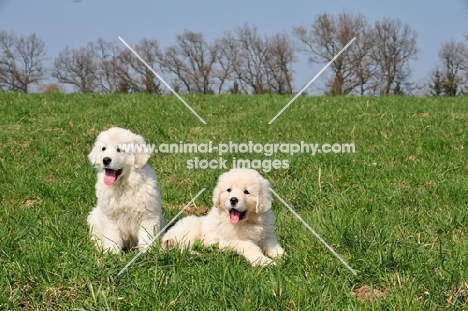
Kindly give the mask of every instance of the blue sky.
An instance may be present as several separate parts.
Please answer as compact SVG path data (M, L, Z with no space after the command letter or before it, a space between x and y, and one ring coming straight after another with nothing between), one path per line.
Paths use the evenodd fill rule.
M18 35L35 33L45 41L48 55L52 60L65 46L80 47L100 37L121 44L117 37L120 36L132 46L143 38L157 39L162 48L175 43L175 36L186 29L203 33L208 43L219 37L227 30L232 30L246 22L256 26L261 34L271 34L285 32L291 34L292 27L300 25L309 26L318 13L338 14L344 11L364 14L370 23L384 17L397 18L411 26L418 34L418 59L412 62L413 81L422 81L436 64L438 51L443 43L452 40L463 41L468 32L468 0L438 1L434 0L418 1L404 0L382 1L363 0L313 1L252 1L241 0L231 1L159 1L139 0L135 1L123 0L48 0L44 1L32 0L0 0L0 30L12 31ZM297 91L321 69L321 66L310 67L305 61L305 56L300 56L300 60L295 67L294 84Z

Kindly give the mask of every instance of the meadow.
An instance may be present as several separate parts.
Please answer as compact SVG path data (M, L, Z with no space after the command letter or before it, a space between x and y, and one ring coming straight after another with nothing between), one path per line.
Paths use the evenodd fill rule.
M272 125L267 124L289 100L289 96L191 95L183 97L208 124L202 124L175 96L49 94L45 95L0 93L0 310L412 310L465 309L468 302L468 163L468 97L446 98L380 97L299 97ZM154 144L253 142L261 144L311 143L315 144L354 143L356 152L339 153L293 154L277 152L269 156L253 153L227 153L222 156L229 170L234 159L277 160L288 165L259 172L270 181L272 187L357 273L356 277L328 251L276 197L272 207L276 217L276 233L287 254L272 267L252 267L241 255L197 246L198 255L173 250L162 252L157 244L117 278L117 273L137 254L137 250L118 255L99 253L90 241L86 218L95 203L95 171L87 158L97 134L111 125L130 129ZM217 153L194 153L158 152L148 162L157 174L166 219L170 220L203 188L207 189L183 214L204 214L212 205L212 191L223 168L195 168L188 165L195 158L207 160L220 159Z

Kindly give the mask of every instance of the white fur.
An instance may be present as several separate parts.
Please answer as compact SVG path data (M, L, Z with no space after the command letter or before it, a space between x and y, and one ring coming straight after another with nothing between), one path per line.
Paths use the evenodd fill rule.
M97 205L90 213L87 219L91 234L96 246L106 252L118 253L122 250L137 246L141 248L147 246L153 237L155 232L159 231L164 225L164 219L161 210L160 194L155 173L146 163L149 158L150 154L146 152L134 152L118 149L120 144L145 144L145 140L140 136L135 134L128 130L114 127L99 134L92 150L88 157L90 161L97 170L96 194L97 198ZM105 168L116 170L122 169L121 175L110 185L104 184ZM103 158L108 158L112 161L107 165L103 162Z
M275 263L268 257L277 258L285 252L278 242L274 230L274 216L271 210L271 198L268 181L262 178L257 171L250 169L233 169L220 176L213 194L213 201L214 205L207 215L202 217L190 216L184 218L177 222L162 238L163 247L177 245L184 249L190 248L196 240L200 240L206 247L219 242L220 249L231 249L243 255L254 265L266 265ZM237 223L232 223L229 210L235 207L240 212L245 212L244 218ZM238 202L233 206L231 198L237 198ZM269 256L264 256L263 251ZM249 194L243 193L247 190Z

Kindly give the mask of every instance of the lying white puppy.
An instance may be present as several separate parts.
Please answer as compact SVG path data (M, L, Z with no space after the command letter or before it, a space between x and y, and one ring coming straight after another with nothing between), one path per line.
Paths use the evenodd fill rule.
M157 180L154 172L146 163L150 156L148 152L142 152L123 150L123 144L145 144L144 138L128 130L115 127L99 134L88 158L97 170L96 194L97 198L97 205L90 213L87 219L93 239L97 247L107 252L117 253L121 250L127 250L135 246L142 248L146 246L154 236L154 230L159 231L164 225L164 218L161 211L160 195L157 185Z
M265 251L267 255L273 258L281 256L284 252L277 240L274 229L274 216L271 210L271 198L268 181L263 178L257 171L250 169L233 169L219 176L218 184L214 190L213 197L214 206L206 216L199 217L189 216L180 220L162 238L163 247L178 245L184 249L191 247L195 241L200 240L206 246L218 243L221 249L226 248L233 250L243 255L254 265L266 265L274 263L270 258L264 255L262 251Z

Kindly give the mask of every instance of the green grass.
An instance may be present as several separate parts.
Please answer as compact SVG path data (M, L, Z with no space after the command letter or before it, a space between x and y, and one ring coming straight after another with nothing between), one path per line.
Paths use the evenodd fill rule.
M280 96L190 96L184 97L208 124L203 124L173 96L117 95L25 95L0 93L0 309L13 310L286 310L407 310L465 309L468 299L468 169L467 158L468 126L468 98L394 98L300 97L271 125L266 124L291 98ZM97 134L112 125L128 128L146 138L148 143L222 143L232 141L239 143L355 143L356 153L334 154L274 154L271 159L288 160L289 167L260 173L270 180L272 188L359 273L355 277L276 199L273 206L277 221L276 234L288 255L273 268L253 268L243 257L233 253L201 248L198 255L162 252L155 248L143 255L120 278L115 276L136 253L104 255L95 250L89 238L86 217L95 203L95 171L86 158ZM220 169L186 169L187 159L218 159L217 154L192 154L158 153L151 157L149 163L158 175L166 220L171 219L201 188L208 188L196 201L191 211L204 210L211 206L211 197ZM359 301L352 293L366 286L385 292L383 297ZM223 156L229 164L233 158L269 159L259 154L228 154Z

